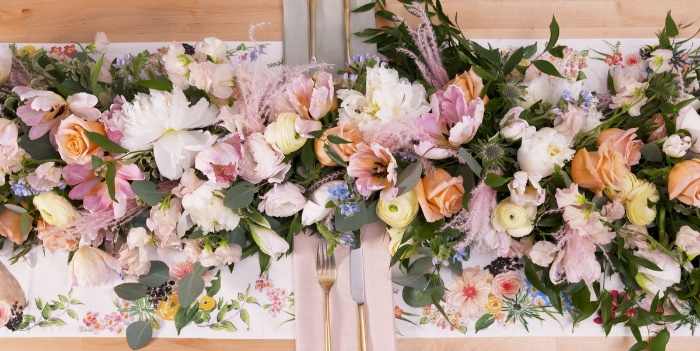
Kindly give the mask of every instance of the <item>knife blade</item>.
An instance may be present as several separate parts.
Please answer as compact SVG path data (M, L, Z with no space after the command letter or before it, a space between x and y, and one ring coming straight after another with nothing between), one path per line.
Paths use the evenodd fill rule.
M357 303L358 307L358 329L359 349L362 351L367 351L367 347L366 326L364 306L365 302L365 288L363 256L362 247L358 239L350 253L350 272L351 294L353 298Z

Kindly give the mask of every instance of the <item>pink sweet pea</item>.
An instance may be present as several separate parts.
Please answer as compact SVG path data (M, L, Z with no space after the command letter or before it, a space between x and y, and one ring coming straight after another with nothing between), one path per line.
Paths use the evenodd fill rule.
M144 175L136 164L127 165L119 164L116 167L115 184L115 197L117 201L113 202L109 195L106 182L102 177L97 176L90 166L72 165L65 166L63 174L67 184L75 187L69 192L69 198L76 200L83 200L83 204L85 208L92 212L98 212L113 208L115 218L120 218L125 214L128 200L137 198L127 180L144 180Z
M22 101L26 101L26 103L17 109L17 115L26 124L31 127L29 134L29 138L33 140L37 139L44 135L51 130L55 131L62 119L72 114L87 120L97 120L101 114L99 110L94 107L99 101L96 96L85 93L78 93L70 96L65 100L59 95L50 91L36 90L23 86L13 88L13 92L17 93Z
M364 196L369 196L374 191L381 190L380 196L382 200L388 201L394 198L398 192L398 188L394 187L397 181L397 163L390 150L376 143L369 146L363 143L357 144L357 152L350 157L347 172L349 176L357 178L355 186L358 192Z

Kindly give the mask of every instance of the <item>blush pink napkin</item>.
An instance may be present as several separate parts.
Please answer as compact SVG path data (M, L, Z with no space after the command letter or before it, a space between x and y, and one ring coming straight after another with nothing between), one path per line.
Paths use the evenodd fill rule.
M389 266L390 256L388 249L389 239L386 233L385 224L379 221L363 227L361 231L365 273L365 314L367 326L368 351L396 351L396 344L394 318L393 288ZM294 237L293 250L295 311L296 351L319 351L324 349L324 293L318 282L316 275L316 256L318 244L325 240L319 235L300 234ZM337 269L337 280L330 293L332 344L332 351L358 351L358 330L357 305L351 296L349 276L349 247L338 246L334 252Z

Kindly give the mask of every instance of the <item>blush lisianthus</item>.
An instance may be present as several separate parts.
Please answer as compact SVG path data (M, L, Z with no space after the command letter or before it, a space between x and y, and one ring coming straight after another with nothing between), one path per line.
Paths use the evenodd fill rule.
M225 63L221 64L217 64L207 61L200 63L193 62L189 64L189 84L198 88L220 100L227 101L233 94L233 90L235 69L231 64Z
M132 151L146 150L153 149L157 168L164 177L174 180L180 178L185 170L191 168L194 164L196 154L213 144L216 138L206 131L196 129L214 125L217 121L218 112L216 107L203 98L192 107L181 89L176 88L171 92L151 90L150 94L140 94L136 96L133 102L127 102L122 107L123 111L124 135L121 141L123 146Z
M174 42L170 44L166 53L163 57L163 66L168 77L173 84L175 86L181 89L185 89L189 88L189 75L190 73L189 64L195 61L191 55L187 54L183 45L179 43Z
M396 160L388 149L376 143L369 145L362 143L357 145L357 152L350 157L347 172L349 176L357 178L355 186L358 193L364 196L369 196L374 191L381 190L381 198L387 201L393 199L399 191L395 186L398 178Z

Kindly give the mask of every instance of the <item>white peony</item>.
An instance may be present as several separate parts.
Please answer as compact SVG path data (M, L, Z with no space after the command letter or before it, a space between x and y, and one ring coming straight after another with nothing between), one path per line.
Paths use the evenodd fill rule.
M162 175L169 179L179 179L185 170L190 169L194 164L196 154L213 144L216 138L207 131L195 130L213 125L217 122L218 110L203 97L192 107L181 89L175 88L172 93L161 91L151 90L150 95L139 94L134 101L123 105L124 136L121 140L122 146L133 151L153 149L157 168Z
M675 243L677 247L688 255L691 259L700 254L700 233L694 230L690 227L686 225L681 227L677 234Z
M530 174L538 175L541 177L546 177L554 173L555 164L562 167L573 158L575 151L569 148L568 138L551 128L542 128L529 138L523 139L521 146L518 151L517 158L520 169Z
M638 273L635 279L640 286L648 293L654 295L658 294L661 296L671 286L680 282L681 278L681 267L672 257L667 254L657 250L655 251L635 251L635 256L641 257L646 259L657 265L662 270L656 271L642 266L638 266Z
M529 174L526 172L520 171L513 174L513 179L509 182L508 187L510 191L512 201L517 204L520 205L530 204L536 206L542 205L546 198L546 192L539 184L541 177L534 174Z
M680 158L685 156L692 143L692 138L686 135L673 134L667 138L664 142L662 147L662 151L667 155L671 157Z
M311 198L305 204L302 212L301 223L306 226L308 226L322 220L336 209L330 208L326 208L325 206L330 196L329 189L333 188L341 184L345 184L345 181L339 180L326 183L322 185L311 194Z
M209 61L199 63L194 62L189 65L190 72L189 79L189 84L198 88L210 94L218 99L227 100L233 95L233 90L235 70L233 66L227 63L221 64L216 64Z
M548 267L553 261L555 257L558 250L555 244L551 242L547 241L539 241L533 245L531 250L528 255L533 263L543 267Z
M375 123L386 123L401 118L412 119L430 111L430 107L427 101L427 93L424 87L418 82L412 83L405 78L400 78L397 71L388 67L384 63L367 69L366 86L365 95L354 90L342 89L338 91L338 98L342 100L340 111L340 117L351 121L353 125L362 128Z
M224 206L223 201L224 196L221 192L223 185L210 181L201 185L193 192L182 197L183 216L188 216L192 224L196 225L206 234L221 231L230 231L235 229L238 225L241 218L230 209Z
M305 205L307 201L303 194L304 188L296 184L285 182L280 184L275 184L273 188L271 189L261 197L261 201L258 206L258 210L272 217L287 217L292 216L301 210Z
M183 90L189 88L189 74L190 72L189 67L190 63L194 62L194 58L192 56L185 53L185 49L182 44L174 42L169 45L167 53L163 57L164 68L168 78L170 79L175 86Z

